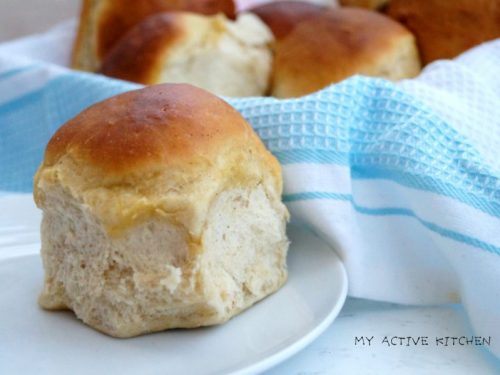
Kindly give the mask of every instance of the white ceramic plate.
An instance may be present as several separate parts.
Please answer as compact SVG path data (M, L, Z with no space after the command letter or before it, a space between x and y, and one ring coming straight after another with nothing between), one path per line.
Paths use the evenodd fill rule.
M130 339L114 339L97 332L77 320L71 312L48 312L40 309L36 302L42 283L43 273L39 254L25 255L38 249L38 226L40 215L33 206L31 195L0 196L0 374L122 374L238 374L257 373L277 364L306 346L328 327L337 315L346 299L347 279L343 265L333 251L312 234L291 225L289 233L292 243L289 255L289 280L281 290L221 326L190 330L173 330Z

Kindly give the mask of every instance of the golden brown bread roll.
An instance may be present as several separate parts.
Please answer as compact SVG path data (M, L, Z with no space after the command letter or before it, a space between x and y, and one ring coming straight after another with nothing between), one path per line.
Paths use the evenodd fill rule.
M382 8L389 3L390 0L339 0L339 1L342 6L347 6L360 7L370 9L380 9ZM422 0L425 1L427 0Z
M320 14L328 9L327 7L301 1L291 1L279 1L263 4L249 9L248 12L254 13L268 26L273 33L276 40L280 40L290 33L293 28L299 23L313 16Z
M285 38L277 45L273 69L272 88L272 95L278 97L297 97L316 91L332 83L340 81L354 74L383 77L394 80L416 76L420 70L420 63L414 37L407 29L389 18L376 12L355 8L342 7L330 10L302 22Z
M82 0L82 7L77 38L73 47L72 68L88 71L96 71L100 66L102 60L121 37L135 25L150 15L168 11L188 11L208 15L223 13L232 18L235 13L235 6L233 0L136 0L132 1L126 0Z
M288 213L281 201L282 181L280 164L266 149L251 127L236 110L220 99L200 89L187 85L157 85L119 95L92 106L64 125L54 134L47 147L44 160L35 177L34 195L37 206L43 210L41 234L45 284L38 303L46 309L70 309L89 326L113 336L126 337L177 327L196 327L221 323L280 288L287 278L286 257L288 245L285 230Z
M466 50L485 41L500 37L500 0L392 0L387 10L387 14L403 24L415 34L423 62L426 64L435 60L455 57Z
M104 61L100 72L108 76L145 84L153 84L167 82L189 83L208 90L218 95L235 96L259 96L267 92L272 64L271 44L274 38L268 28L253 14L240 13L235 21L229 20L222 15L212 16L204 16L191 13L171 12L152 16L141 22L122 38Z

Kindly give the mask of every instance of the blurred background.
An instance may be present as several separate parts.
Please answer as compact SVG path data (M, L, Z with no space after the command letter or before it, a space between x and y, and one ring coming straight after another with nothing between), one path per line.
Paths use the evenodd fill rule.
M46 30L60 21L76 16L79 11L79 6L80 0L0 0L0 42L14 38Z

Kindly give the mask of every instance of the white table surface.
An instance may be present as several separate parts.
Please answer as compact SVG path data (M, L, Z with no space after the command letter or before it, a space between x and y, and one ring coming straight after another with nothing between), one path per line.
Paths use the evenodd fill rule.
M435 337L454 336L470 336L472 333L461 305L451 305L435 307L413 307L349 298L340 315L328 329L316 341L293 357L269 371L268 374L286 374L309 375L332 374L482 374L500 374L500 361L483 348L472 346L435 346ZM78 0L0 0L0 41L44 30L59 21L75 16L78 10ZM415 337L428 336L429 346L397 346L389 347L381 342L385 336L410 336ZM371 346L355 345L355 336L374 336ZM0 252L0 259L7 255Z
M268 372L273 375L284 374L316 375L331 374L358 374L362 375L377 374L393 375L408 374L500 374L500 361L484 349L470 346L435 346L435 337L471 336L471 332L464 311L459 304L437 307L413 307L349 298L339 316L324 334L299 354ZM427 336L429 345L416 347L400 346L387 347L382 341L386 335L390 340L392 336L412 337ZM355 345L355 336L374 336L371 346Z

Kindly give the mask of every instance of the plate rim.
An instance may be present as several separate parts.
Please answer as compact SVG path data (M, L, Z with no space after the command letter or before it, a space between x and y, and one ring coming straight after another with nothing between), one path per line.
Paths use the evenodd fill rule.
M242 364L234 369L228 368L225 374L230 375L241 375L256 374L268 370L293 356L310 344L328 328L339 314L346 301L348 290L348 280L346 268L342 260L332 246L328 243L316 233L309 228L295 223L289 223L287 226L287 232L295 228L299 230L307 233L323 243L324 246L329 249L336 265L335 273L337 273L339 283L338 296L335 300L334 306L329 310L327 315L320 320L305 334L299 334L297 339L291 344L286 346L263 358L247 365ZM39 253L33 251L32 253L14 254L1 254L0 259L0 263L12 261L15 259L33 257L40 257ZM0 195L0 204L4 198L24 199L31 199L31 194L18 193L14 194Z
M313 329L289 346L245 368L228 373L225 375L245 375L258 374L270 369L288 359L302 350L310 344L328 328L339 314L345 303L348 292L348 278L344 263L335 250L316 234L308 228L302 228L310 233L324 243L331 250L339 265L342 282L341 284L340 297L334 307L324 319Z
M338 263L340 277L341 279L339 298L336 302L334 307L322 321L306 334L292 344L259 361L236 370L224 373L226 375L244 375L259 374L276 366L288 359L302 350L310 344L327 329L333 322L340 312L344 305L347 297L348 289L348 281L346 269L342 261L335 251L331 249L334 257ZM0 263L8 262L15 259L36 257L40 254L33 253L29 254L16 255L0 259ZM317 235L306 229L308 232L317 237Z

